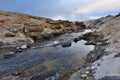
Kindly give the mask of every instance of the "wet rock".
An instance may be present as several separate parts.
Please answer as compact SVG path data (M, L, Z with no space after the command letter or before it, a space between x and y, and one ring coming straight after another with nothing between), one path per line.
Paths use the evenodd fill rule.
M73 44L69 41L66 41L61 43L62 47L69 47Z
M87 45L95 45L96 43L92 41L88 41L84 44Z
M15 33L9 32L7 33L5 33L5 37L15 37L17 35Z
M14 76L19 76L24 73L21 71L16 71L11 75Z
M29 80L44 80L46 79L42 76L40 75L36 75L34 76Z
M107 53L105 50L105 47L101 46L103 45L99 45L94 47L96 48L92 51L88 53L86 60L89 62L93 62L97 60L103 56L108 54Z
M120 80L120 76L106 76L100 79L98 80Z
M103 38L103 36L101 35L99 35L95 32L91 32L84 34L81 38L88 41L89 40L93 40L99 38Z
M18 53L22 52L22 49L21 48L17 48L15 52Z
M79 36L79 38L78 36L79 40L84 39L84 36Z
M86 80L95 80L95 78L93 77L87 77Z
M74 38L73 42L74 41L76 44L79 40L79 38Z
M120 57L120 53L118 53L118 54L113 57Z
M52 34L44 34L42 37L45 39L49 39L54 35Z
M3 46L4 42L3 44L3 41L0 41L0 47Z
M20 48L23 49L27 49L28 46L25 44L23 44L23 46L22 44Z
M88 76L86 74L82 74L81 76L82 78L86 78Z
M9 52L11 53L4 54L3 56L5 59L8 58L15 57L15 53L13 52Z
M34 44L35 42L33 39L29 38L28 37L26 42L29 44Z

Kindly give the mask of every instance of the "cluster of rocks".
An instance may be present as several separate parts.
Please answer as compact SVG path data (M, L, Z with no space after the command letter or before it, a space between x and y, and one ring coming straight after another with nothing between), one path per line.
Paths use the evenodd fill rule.
M1 19L0 20L0 25L3 27L0 27L0 32L1 30L0 37L0 47L4 48L5 47L16 47L20 46L24 44L27 45L34 44L34 42L39 41L37 42L41 41L45 41L44 40L52 38L54 36L55 36L68 32L73 32L73 31L86 29L86 25L82 22L73 22L69 21L57 20L56 21L51 19L39 17L26 14L19 13L15 13L9 12L0 11L0 15Z

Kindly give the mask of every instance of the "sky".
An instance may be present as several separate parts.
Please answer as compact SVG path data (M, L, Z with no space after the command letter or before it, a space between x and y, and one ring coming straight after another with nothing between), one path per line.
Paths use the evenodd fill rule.
M86 20L99 18L103 16L111 15L115 15L119 13L120 13L120 0L0 0L0 10L8 11L13 12L18 12L25 13L38 16L42 17L51 18L56 20L60 19L65 20L78 21L82 21Z

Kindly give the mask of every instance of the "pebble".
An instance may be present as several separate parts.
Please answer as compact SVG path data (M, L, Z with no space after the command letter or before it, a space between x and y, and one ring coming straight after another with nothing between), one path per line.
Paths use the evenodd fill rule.
M86 74L89 74L89 71L87 71Z
M21 46L21 49L27 49L27 44L26 46L25 44Z
M82 78L86 78L88 76L86 74L82 74L81 76Z

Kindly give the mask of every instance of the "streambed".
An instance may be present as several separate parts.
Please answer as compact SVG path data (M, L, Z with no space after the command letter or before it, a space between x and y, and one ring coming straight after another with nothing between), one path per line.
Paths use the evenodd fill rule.
M25 78L31 78L31 80L35 80L33 79L38 78L41 80L51 80L62 79L65 77L69 77L71 73L72 73L78 70L84 63L84 59L83 59L90 51L94 49L94 46L92 45L85 45L86 41L85 40L81 40L75 43L74 41L73 43L73 39L88 32L91 32L91 30L86 30L83 32L78 32L66 34L60 36L52 40L48 41L45 42L40 45L38 45L18 54L14 57L6 59L0 59L0 77L4 77L4 79L10 78L11 80L11 77L8 77L9 75L16 76L16 73L21 73L18 75L17 76L21 75L22 76L16 79L17 80ZM64 41L70 41L72 42L71 46L67 47L63 47L60 45L53 46L53 44L58 44L61 40Z

